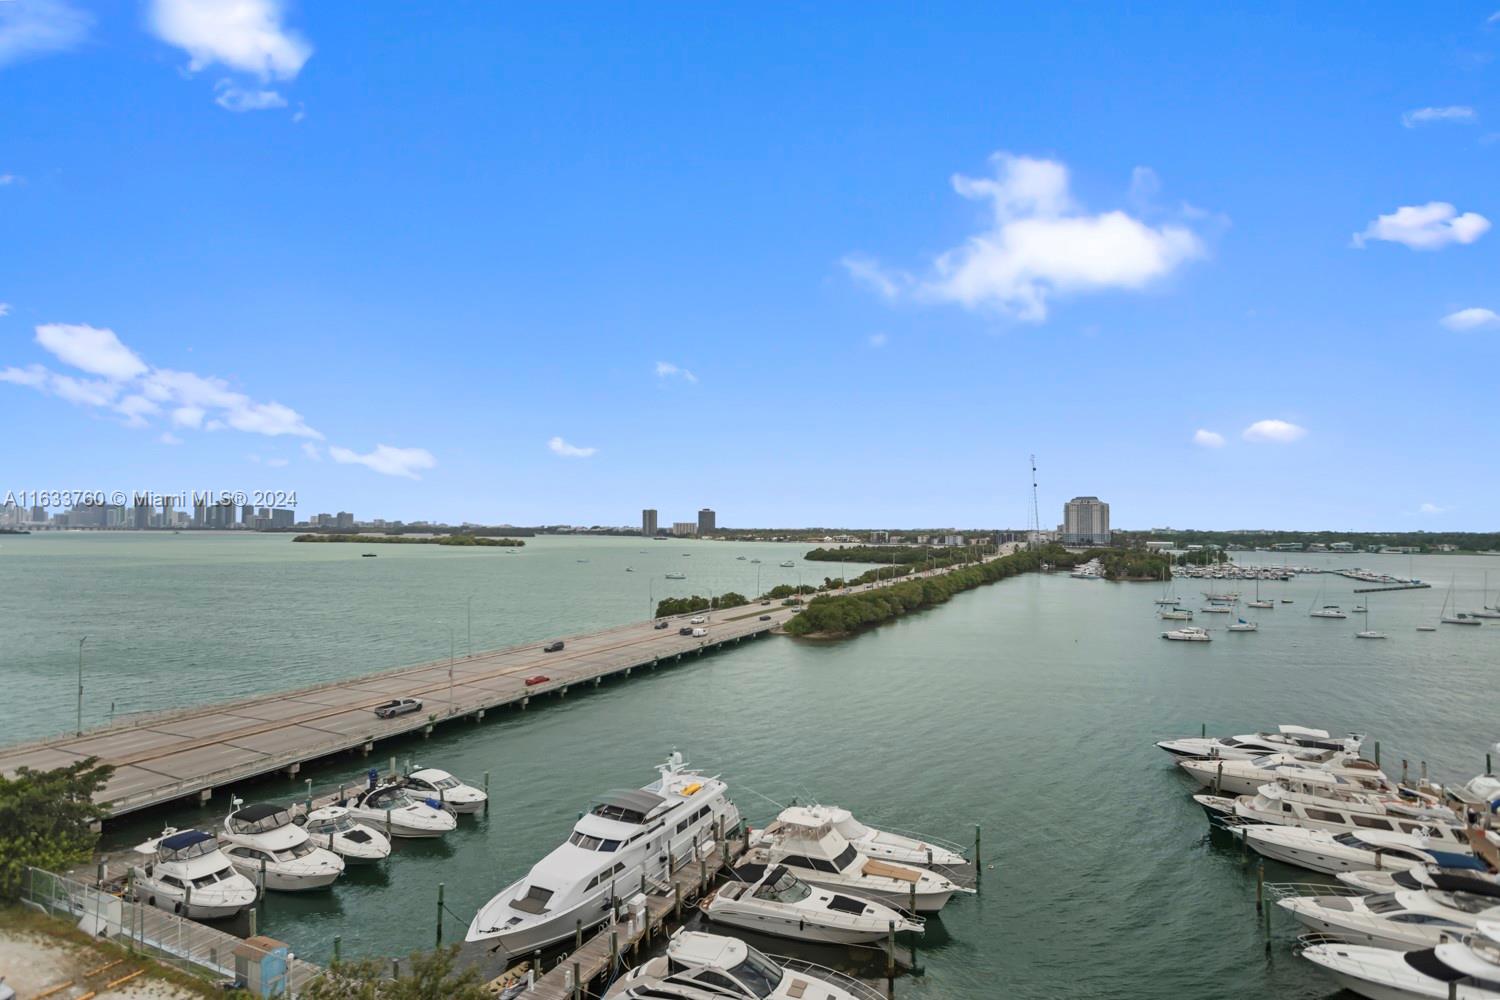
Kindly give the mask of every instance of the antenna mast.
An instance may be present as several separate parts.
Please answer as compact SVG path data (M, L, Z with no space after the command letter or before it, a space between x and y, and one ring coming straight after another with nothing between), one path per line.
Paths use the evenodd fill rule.
M1040 526L1036 458L1034 454L1030 456L1032 488L1030 522L1030 542L1033 547L1040 545Z

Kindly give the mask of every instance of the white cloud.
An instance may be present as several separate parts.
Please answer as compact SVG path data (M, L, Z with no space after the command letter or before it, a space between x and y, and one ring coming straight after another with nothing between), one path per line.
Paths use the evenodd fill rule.
M321 449L315 442L307 441L300 446L306 457L313 461L321 461L323 457Z
M145 396L137 394L133 394L125 397L118 402L115 407L116 411L124 417L128 426L137 427L145 427L148 423L147 416L157 413L160 408L158 404Z
M299 102L298 109L291 115L291 120L294 124L302 122L306 118L305 106Z
M153 0L148 20L150 28L158 38L187 52L190 57L189 70L194 73L216 62L231 69L253 74L262 80L294 78L313 52L311 45L299 35L286 29L282 23L284 4L276 0Z
M18 176L11 173L0 174L0 186L9 186L23 179Z
M1445 513L1449 508L1429 502L1423 502L1419 508L1419 513L1431 515Z
M559 436L553 436L547 443L548 448L555 454L562 457L575 458L585 458L593 456L598 449L591 447L583 447L572 445Z
M244 89L227 79L222 79L215 86L215 103L221 107L234 112L275 109L287 106L287 101L277 91L262 89Z
M658 361L655 365L655 373L660 378L679 377L690 383L695 383L699 380L693 372L666 361Z
M332 446L328 451L334 461L343 464L361 464L381 474L419 480L418 471L434 468L437 464L435 457L430 452L420 448L401 448L380 444L370 453L361 454L347 448Z
M50 392L69 402L86 406L103 406L113 403L119 392L118 384L102 379L82 379L60 374L52 374L49 379L48 388Z
M93 17L62 0L20 0L20 2L0 2L0 68L30 56L70 50L85 41L93 22Z
M202 426L206 412L201 407L193 406L184 406L172 410L171 419L174 425L187 428L198 428Z
M7 367L0 370L0 382L13 384L36 388L41 388L45 386L50 374L47 369L39 365L32 365L25 368Z
M1441 107L1426 107L1405 112L1401 117L1402 125L1408 129L1417 127L1424 124L1441 123L1471 124L1477 121L1478 116L1472 107L1464 106L1445 106Z
M81 324L44 324L36 327L36 342L65 364L89 373L113 379L129 379L144 373L148 368L135 353L123 345L112 330Z
M182 444L182 439L169 432L165 432L160 435L158 439L161 443L169 445L178 445Z
M1215 448L1224 447L1225 441L1223 435L1216 432L1204 429L1197 429L1193 436L1194 443L1203 447Z
M869 336L868 343L870 347L878 349L884 347L888 343L889 339L887 334L882 332L877 332Z
M0 318L7 316L11 310L11 305L8 303L0 302Z
M1415 250L1435 250L1454 243L1469 244L1480 238L1491 226L1489 220L1475 212L1467 212L1460 215L1452 204L1443 202L1430 202L1424 205L1399 207L1394 213L1378 216L1364 231L1353 236L1352 245L1362 249L1369 240L1397 242Z
M1176 224L1151 225L1118 209L1090 215L1072 198L1067 167L1060 162L998 153L993 156L994 177L953 176L952 187L961 197L990 202L992 225L935 259L931 275L924 279L887 271L865 256L848 256L842 262L851 275L889 298L898 298L909 288L920 298L960 304L971 309L992 307L1027 321L1045 320L1050 301L1057 296L1113 289L1139 290L1174 271L1185 262L1205 254L1203 243L1190 229ZM1133 178L1137 196L1153 185L1156 176L1138 167Z
M1460 310L1449 314L1441 319L1441 323L1450 330L1461 331L1468 331L1484 327L1500 325L1500 315L1491 309L1474 307Z
M1306 429L1298 425L1278 419L1268 419L1254 422L1241 433L1244 440L1254 442L1279 443L1289 443L1297 441L1306 435Z

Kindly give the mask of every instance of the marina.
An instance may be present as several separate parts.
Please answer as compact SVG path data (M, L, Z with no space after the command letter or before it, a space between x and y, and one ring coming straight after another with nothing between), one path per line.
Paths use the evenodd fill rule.
M1248 643L1175 644L1139 627L1161 585L1115 585L1032 574L959 595L946 604L836 645L768 638L614 683L470 722L390 737L368 759L355 750L223 789L206 806L185 799L107 823L106 845L125 851L171 826L214 829L228 810L228 798L285 803L355 785L372 759L384 769L388 755L444 770L476 786L491 771L489 811L460 816L456 830L431 840L396 839L388 861L350 865L328 890L269 893L258 914L260 932L297 943L297 954L323 965L335 954L400 956L433 942L433 917L412 921L411 912L432 913L444 883L444 942L457 941L478 909L565 838L583 805L605 789L639 786L641 770L669 751L661 733L724 776L752 829L767 825L791 802L838 802L863 824L882 830L917 825L961 841L984 829L985 891L953 900L929 920L919 942L925 975L900 977L896 995L987 998L998 976L1024 995L1072 994L1151 999L1190 994L1208 980L1221 996L1328 995L1331 985L1309 963L1290 959L1296 933L1288 921L1274 925L1277 962L1262 961L1253 867L1244 867L1239 841L1213 833L1154 741L1188 732L1245 733L1278 720L1318 723L1337 736L1365 729L1382 742L1385 761L1427 761L1431 773L1472 774L1480 768L1490 722L1472 692L1488 690L1487 656L1498 636L1483 628L1416 634L1411 627L1438 614L1418 591L1374 607L1391 640L1373 645L1353 641L1354 624L1307 619L1320 576L1262 585L1262 596L1294 600L1296 613L1262 612L1261 634ZM1110 864L1078 864L1090 844L1060 787L1088 788L1096 807L1115 816L1152 802L1150 820L1120 828ZM1099 783L1096 756L1078 753L1080 733L1090 733L1128 781ZM852 751L830 755L787 745L786 732L826 733ZM1080 901L1105 894L1135 899L1130 912L1085 919ZM921 741L921 754L877 754L893 721ZM612 542L592 548L588 567L560 550L567 572L603 571ZM1186 945L1205 958L1175 966L1144 958ZM698 546L693 561L701 576L717 572L714 547ZM754 943L767 954L783 954L791 943L770 936ZM1351 689L1379 689L1383 698L1351 706ZM723 547L725 566L745 566L733 556L762 550ZM1227 934L1248 946L1234 951L1209 948ZM643 571L643 557L626 541L619 554ZM534 612L519 592L507 598L522 618ZM1447 579L1450 564L1437 559L1425 576ZM1109 960L1077 966L1079 947ZM1001 770L1011 776L997 785L974 775ZM731 722L771 714L775 727ZM1033 762L1022 772L1006 767L1017 753ZM1140 906L1159 914L1146 925L1131 914ZM1185 878L1194 886L1185 904L1176 888ZM708 704L734 706L734 713L700 711ZM1271 881L1308 877L1273 869ZM919 668L926 695L913 698ZM980 947L1000 933L1004 948ZM524 564L539 548L505 562ZM591 946L608 954L607 934Z

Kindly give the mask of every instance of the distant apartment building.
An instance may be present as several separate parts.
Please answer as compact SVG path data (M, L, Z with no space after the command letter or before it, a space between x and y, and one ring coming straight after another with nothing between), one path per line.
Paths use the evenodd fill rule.
M1063 543L1067 545L1106 545L1110 544L1109 505L1094 496L1079 496L1065 503L1062 529Z
M47 518L45 508L39 505L35 505L31 507L31 514L30 519L31 523L42 524L46 522Z
M1334 542L1329 544L1328 548L1330 552L1351 552L1355 551L1355 546L1352 542L1342 541L1340 542Z
M355 517L351 512L341 511L336 516L335 523L335 527L339 529L353 529L355 526Z
M709 508L701 508L697 516L697 533L700 538L716 533L716 516L715 511Z
M295 512L290 509L275 508L270 510L269 527L273 529L289 529L295 526Z
M253 505L246 504L241 507L240 519L242 527L249 529L254 527L255 517L255 509Z
M655 509L642 509L641 530L642 535L648 537L653 537L657 534L658 528L658 511Z
M674 537L694 537L697 533L697 524L694 522L673 522L671 532Z
M869 542L872 544L883 544L890 542L890 535L888 531L871 531L869 535Z

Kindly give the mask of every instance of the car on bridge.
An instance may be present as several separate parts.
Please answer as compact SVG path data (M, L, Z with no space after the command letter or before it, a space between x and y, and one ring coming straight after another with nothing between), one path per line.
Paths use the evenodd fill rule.
M526 686L535 686L549 682L551 679L549 676L540 674L527 677L524 682Z
M563 650L565 645L562 640L557 640L543 647L543 652L549 653Z
M664 619L654 623L653 628L659 630L668 628L670 626L670 622Z
M391 700L376 706L373 710L377 717L384 719L394 718L400 715L416 712L422 710L423 704L421 700L414 698L401 698Z

